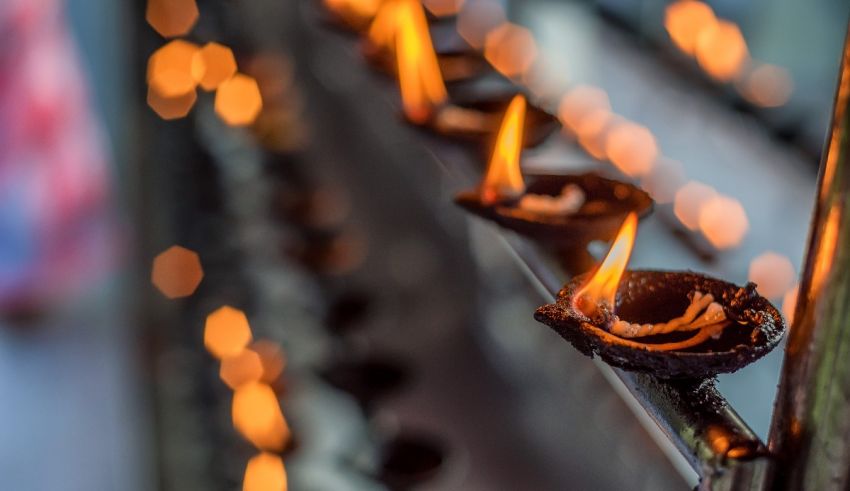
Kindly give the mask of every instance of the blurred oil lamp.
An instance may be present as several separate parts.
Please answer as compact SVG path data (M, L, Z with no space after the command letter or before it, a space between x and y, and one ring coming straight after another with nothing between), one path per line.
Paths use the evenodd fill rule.
M516 87L509 93L472 94L466 97L451 97L446 88L425 22L421 6L412 2L403 1L396 4L394 43L404 115L410 121L418 125L428 127L442 135L478 141L491 137L497 130L501 114L516 93ZM557 118L535 106L530 106L526 112L523 145L530 146L540 143L558 127Z
M412 17L412 25L417 37L432 46L437 56L437 65L444 81L448 83L463 81L479 76L489 70L487 64L478 53L462 40L455 32L452 25L442 22L430 29L423 5L416 0L388 0L381 5L363 40L362 49L364 55L371 65L383 72L398 77L398 65L396 60L397 38L400 30L408 17Z
M526 104L523 96L516 96L506 111L486 173L478 189L459 194L455 200L457 204L472 213L495 222L504 227L547 244L563 248L573 245L584 245L593 240L609 240L614 237L624 217L631 212L641 215L648 214L652 208L652 201L648 194L630 184L605 178L593 173L577 175L537 175L527 186L521 173L520 158Z
M741 288L731 283L693 272L650 271L626 271L637 230L637 215L629 214L605 259L594 272L573 278L559 293L555 303L542 306L535 313L535 319L549 326L581 352L589 356L597 355L611 365L631 371L646 372L665 379L705 379L720 373L733 372L763 356L776 346L785 331L785 324L779 311L766 299L758 294L752 282Z

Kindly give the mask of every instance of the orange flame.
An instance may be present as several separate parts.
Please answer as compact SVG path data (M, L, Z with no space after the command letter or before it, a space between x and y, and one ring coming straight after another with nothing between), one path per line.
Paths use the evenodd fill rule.
M421 124L426 122L433 114L434 108L444 103L447 99L447 94L429 32L426 18L421 3L414 1L405 1L397 6L397 31L395 39L399 81L405 114L411 121Z
M595 314L600 303L613 309L618 285L627 266L633 247L637 230L637 215L633 212L628 215L620 229L609 251L604 260L590 278L578 291L575 296L577 300L576 306L586 314L591 315Z
M492 203L502 198L519 196L524 192L525 186L520 167L520 155L522 146L526 109L526 99L522 94L518 94L512 100L506 112L497 137L495 148L489 163L486 174L481 186L481 200L485 203Z

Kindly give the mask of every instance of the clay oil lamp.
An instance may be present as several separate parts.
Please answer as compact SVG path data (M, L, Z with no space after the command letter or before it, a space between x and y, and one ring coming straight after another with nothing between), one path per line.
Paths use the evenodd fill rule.
M394 41L404 116L410 122L430 129L441 135L478 142L486 141L497 131L502 114L516 92L507 97L500 93L492 101L485 98L461 101L452 100L445 86L425 22L421 6L410 2L400 2L397 7ZM558 118L535 106L530 106L526 112L523 145L528 146L539 144L558 127Z
M426 14L422 4L415 0L390 0L383 2L368 29L362 43L362 52L371 65L380 71L394 77L398 77L398 64L396 60L396 44L395 40L400 24L400 18L411 13L415 16L415 27L421 36L427 35L437 56L437 62L443 80L447 83L462 82L492 71L483 58L456 33L451 25L441 22L430 27L426 20Z
M641 215L648 214L652 208L652 200L645 192L630 184L602 177L592 173L576 175L536 175L526 184L521 171L520 160L526 105L523 96L516 96L505 113L485 176L478 188L459 194L454 201L469 212L494 222L503 227L547 245L555 246L559 249L585 246L592 240L612 240L625 217L631 212Z
M593 273L575 277L559 292L556 302L536 309L535 319L549 326L581 352L591 357L597 355L610 365L631 371L644 372L666 379L708 379L720 373L733 372L762 357L777 345L785 330L784 318L768 300L757 294L755 284L749 283L743 287L698 273L642 270L626 271L637 228L637 215L629 214L605 259Z

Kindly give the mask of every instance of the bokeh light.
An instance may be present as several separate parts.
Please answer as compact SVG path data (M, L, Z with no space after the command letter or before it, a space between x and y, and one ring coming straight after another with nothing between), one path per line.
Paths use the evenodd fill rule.
M504 11L499 3L493 0L467 0L458 15L457 20L457 31L464 40L473 47L477 49L482 49L485 44L485 40L488 34L498 26L504 24L506 19Z
M664 25L674 44L682 51L688 54L694 54L697 39L701 32L716 23L716 18L710 6L700 1L692 0L681 0L667 6L665 13Z
M252 77L242 74L237 74L217 87L215 99L215 111L224 122L232 126L243 126L252 124L262 109L262 97L257 82Z
M598 109L591 112L584 117L576 128L576 133L579 143L585 151L593 157L599 160L604 160L606 157L606 135L609 128L621 119L606 109Z
M183 40L173 40L156 50L149 58L147 69L147 79L149 86L164 98L173 98L185 95L195 90L197 83L192 74L193 58L199 49L197 45Z
M558 111L558 117L563 125L576 133L584 118L595 111L600 110L610 111L611 107L607 94L602 89L595 87L583 85L579 85L569 90L562 98L559 104Z
M246 316L241 310L228 306L223 306L208 315L206 319L204 334L204 344L208 351L218 359L223 359L237 355L252 341L252 333Z
M286 359L282 349L277 343L267 340L259 340L251 345L250 349L259 356L261 364L262 372L259 380L268 383L273 383L281 376L286 364Z
M697 230L699 227L699 216L702 206L709 200L715 197L718 193L712 187L695 181L690 181L680 188L676 193L674 197L674 213L681 223L691 230Z
M508 77L518 77L530 69L537 56L537 47L532 33L527 29L521 26L507 22L500 25L487 34L485 39L484 56L493 67L502 74Z
M251 458L247 464L243 481L243 491L287 491L287 477L284 464L282 460L279 456L269 453L263 452Z
M756 283L759 294L771 300L778 300L791 288L795 281L796 273L793 265L789 258L785 256L772 251L767 251L752 260L749 267L748 274L748 280L752 282Z
M193 27L197 21L199 16L199 12L195 0L148 0L147 4L145 17L147 21L158 33L164 37L172 37L186 35Z
M740 74L749 58L746 42L738 26L731 22L720 20L700 32L696 45L696 58L700 66L712 77L719 81L728 81L734 79Z
M610 160L620 171L632 177L638 177L648 174L652 169L658 154L657 144L655 138L647 128L632 122L625 121L613 126L607 134L605 141L605 152Z
M189 296L196 290L203 277L203 271L198 253L176 245L165 250L154 258L151 273L151 282L162 294L171 299Z
M781 67L769 64L761 64L753 69L742 82L741 93L751 102L762 107L778 107L787 103L793 91L793 81L788 71Z
M277 399L272 389L266 384L258 382L250 382L241 386L234 392L232 407L232 420L234 426L244 438L261 450L280 451L285 447L290 437L290 432L282 413Z
M187 115L194 105L197 99L197 95L195 91L176 97L163 97L149 86L146 101L150 108L159 116L165 120L172 120L181 118Z
M244 349L239 354L222 359L219 374L222 381L232 389L235 390L246 383L259 381L263 376L264 369L260 355L251 349Z
M725 249L737 246L742 242L749 229L749 221L742 205L738 200L727 196L717 195L704 203L700 209L699 216L699 228L708 241L715 247L719 249Z
M237 70L237 64L235 58L231 49L218 43L210 42L205 45L195 53L192 61L191 70L192 76L204 90L211 91L219 87L219 85L234 76Z

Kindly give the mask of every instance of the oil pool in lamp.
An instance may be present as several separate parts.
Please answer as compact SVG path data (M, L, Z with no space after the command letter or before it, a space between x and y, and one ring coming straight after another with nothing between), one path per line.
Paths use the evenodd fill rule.
M365 35L362 45L363 54L374 67L383 72L395 76L399 75L396 59L396 45L395 40L400 24L399 20L402 14L407 16L406 10L411 9L415 17L415 28L427 34L437 56L437 63L443 80L449 83L463 82L492 71L480 54L463 41L453 29L448 30L443 28L452 26L439 25L437 31L431 31L422 4L417 0L385 0L381 4Z
M520 166L526 104L525 96L517 95L511 102L502 122L485 176L477 189L459 194L455 200L457 204L472 213L495 222L501 226L544 243L561 247L582 246L593 240L612 240L625 216L631 212L641 215L647 215L652 209L652 201L648 194L633 185L605 178L593 173L574 175L536 175L527 186Z
M646 372L665 379L707 379L719 373L733 372L758 359L775 347L785 331L784 319L770 302L757 294L755 283L740 287L731 283L693 272L626 270L637 231L637 216L629 213L606 257L594 272L576 277L559 292L556 302L536 309L535 319L549 326L581 352L591 357L597 355L610 365L631 371Z
M404 1L397 6L395 39L399 83L405 117L415 124L429 127L443 135L476 140L482 140L492 136L499 126L499 117L515 94L514 90L507 98L503 93L463 101L450 98L441 74L421 5L416 2ZM532 146L541 142L558 127L558 120L552 115L535 106L527 108L522 141L524 146Z

